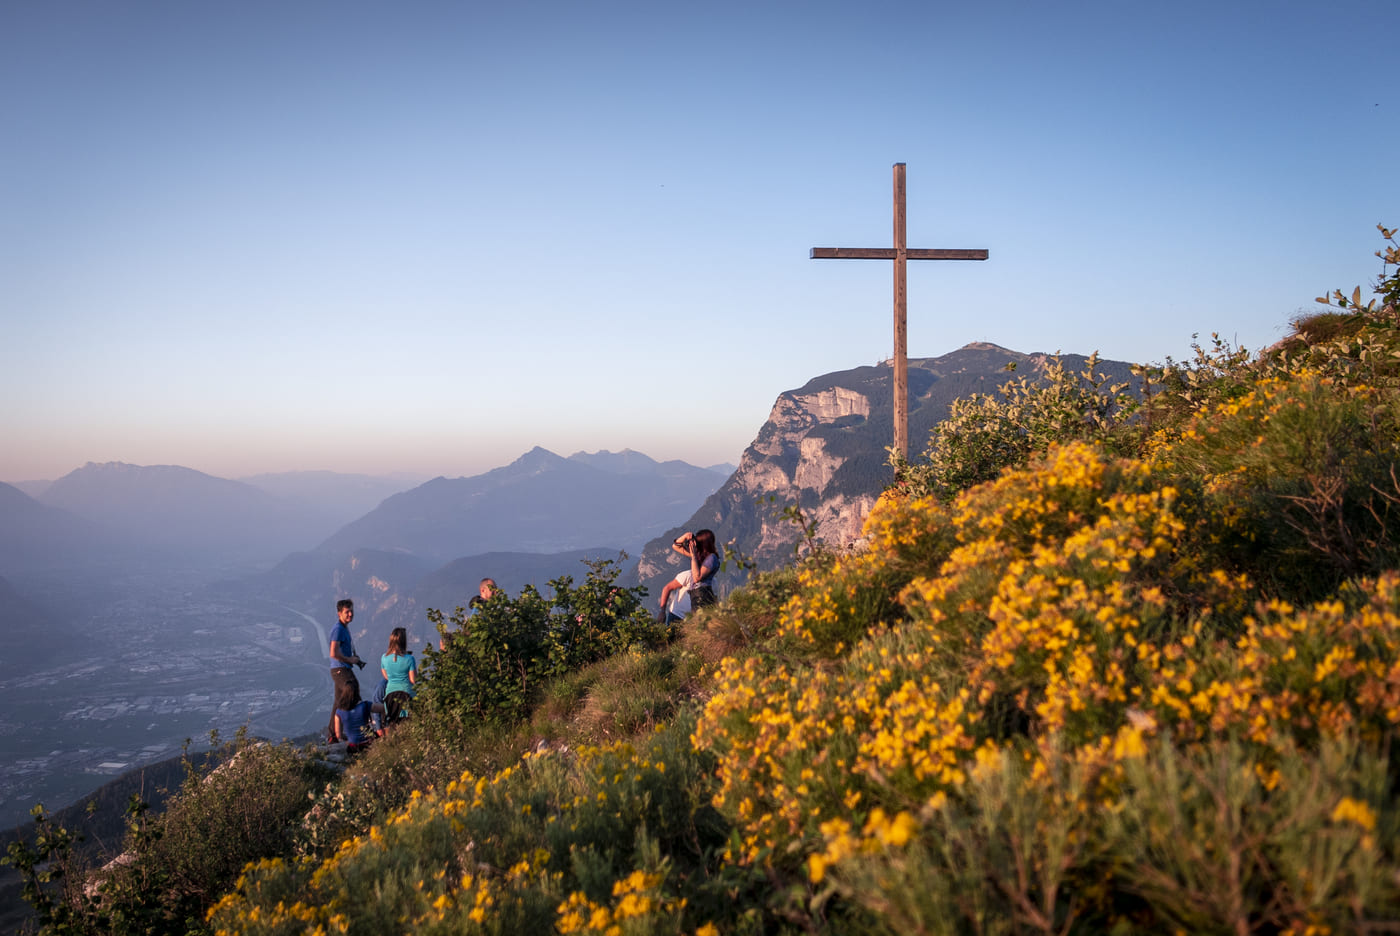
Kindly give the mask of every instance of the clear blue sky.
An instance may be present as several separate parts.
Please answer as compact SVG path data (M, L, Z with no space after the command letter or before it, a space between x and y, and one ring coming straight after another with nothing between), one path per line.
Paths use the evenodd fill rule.
M987 263L910 263L910 355L933 356L982 340L1028 352L1060 349L1144 362L1186 356L1193 332L1265 346L1324 290L1370 284L1379 272L1377 222L1400 226L1393 3L635 3L85 2L10 0L0 10L0 481L55 478L89 460L185 465L223 476L302 469L468 475L505 463L537 443L558 452L628 448L702 464L737 460L780 393L825 372L876 362L891 354L889 263L808 260L809 247L889 245L891 164L907 162L910 247L988 247Z

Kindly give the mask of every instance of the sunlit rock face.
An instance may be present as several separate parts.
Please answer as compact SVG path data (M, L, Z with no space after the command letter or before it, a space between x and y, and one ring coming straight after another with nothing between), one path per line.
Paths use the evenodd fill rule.
M684 529L712 528L720 541L765 567L778 565L791 555L803 532L793 520L780 516L784 506L798 506L822 542L844 546L858 539L864 519L883 484L868 485L870 489L853 493L835 489L841 469L853 459L851 441L840 436L869 434L871 414L880 407L872 402L871 385L888 387L888 368L864 368L837 376L856 376L850 384L820 386L821 378L802 389L782 393L731 477L717 493L711 496ZM674 534L648 544L639 561L638 578L654 592L684 565L685 559L668 548ZM883 445L857 445L883 457Z

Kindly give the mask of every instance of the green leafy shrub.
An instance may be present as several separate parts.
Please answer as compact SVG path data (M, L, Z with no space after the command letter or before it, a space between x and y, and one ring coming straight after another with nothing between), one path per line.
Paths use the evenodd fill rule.
M1306 599L1330 592L1344 579L1392 568L1400 556L1400 542L1391 531L1400 515L1400 490L1395 471L1400 458L1400 392L1348 384L1308 371L1300 375L1261 377L1250 391L1206 409L1152 446L1162 464L1185 485L1199 483L1214 506L1211 530L1226 549L1217 550L1219 561L1245 571L1283 598Z
M1125 762L1122 794L1111 809L1098 813L1113 877L1122 891L1141 896L1160 923L1190 932L1379 932L1394 922L1400 894L1396 871L1397 812L1384 804L1394 799L1387 760L1343 732L1326 740L1312 752L1292 748L1280 760L1277 774L1261 776L1246 748L1227 740L1184 752L1165 742Z
M549 625L549 605L533 587L527 586L516 599L499 592L469 616L459 607L449 620L455 629L447 632L442 612L430 609L427 619L443 633L445 642L440 652L428 646L424 656L424 683L415 701L415 707L440 716L501 724L515 721L527 712L546 664L546 642Z
M948 417L933 429L922 463L896 463L896 486L904 486L912 496L932 495L945 501L978 483L990 481L1007 468L1023 465L1033 453L1045 451L1051 444L1080 440L1108 440L1114 424L1136 410L1138 402L1125 383L1111 384L1098 370L1098 355L1088 357L1081 373L1068 372L1058 357L1047 363L1040 378L1019 377L1004 384L995 395L973 394L952 404Z
M652 646L664 642L665 634L644 606L644 589L621 587L615 583L621 569L609 559L590 563L585 583L575 589L571 575L549 582L554 595L547 600L529 585L514 599L500 591L469 614L460 606L449 619L436 609L428 611L428 619L444 637L441 651L429 647L425 654L425 682L417 703L440 716L510 725L525 716L536 701L542 679L575 670L633 646Z
M37 885L54 876L29 859L40 856L65 874L69 885L59 898L36 891L33 897L45 935L98 933L149 936L208 932L204 924L205 909L234 883L246 862L292 852L297 821L305 810L309 792L326 779L326 770L289 745L248 742L242 733L219 758L223 763L205 776L192 770L161 816L149 817L142 802L132 800L125 855L100 871L78 874L70 863L71 841L63 830L44 828L35 848L11 848L11 861Z
M553 675L572 671L633 647L654 647L664 642L665 635L645 603L646 590L640 587L627 588L615 584L622 569L610 560L587 562L589 572L583 584L575 589L572 577L566 576L549 583L554 593L548 639L546 673Z
M247 862L268 856L289 854L297 821L305 810L309 792L326 779L326 771L289 744L247 743L241 737L235 744L236 754L205 777L191 775L165 811L135 836L134 861L115 869L100 889L102 911L117 919L127 907L143 907L154 901L163 908L163 921L173 924L166 932L186 932L201 922L206 908L231 885Z

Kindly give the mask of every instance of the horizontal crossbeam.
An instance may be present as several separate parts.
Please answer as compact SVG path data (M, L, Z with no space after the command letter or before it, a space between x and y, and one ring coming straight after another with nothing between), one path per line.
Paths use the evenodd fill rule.
M810 259L864 259L893 260L897 258L895 248L838 248L810 248ZM987 260L990 252L986 249L911 249L905 250L905 255L908 260Z

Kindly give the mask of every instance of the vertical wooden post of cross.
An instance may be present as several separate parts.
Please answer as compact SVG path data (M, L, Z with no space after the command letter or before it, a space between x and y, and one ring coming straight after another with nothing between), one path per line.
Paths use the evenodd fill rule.
M894 381L893 416L893 444L903 458L908 458L907 340L907 253L906 230L906 179L904 162L893 165L893 209L894 279L893 283L894 327L893 375Z
M901 458L908 459L907 332L907 260L986 260L990 253L985 249L908 249L906 242L906 179L904 162L893 165L893 248L812 248L809 257L815 259L884 259L894 261L894 349L892 361L893 375L893 436L894 446Z

